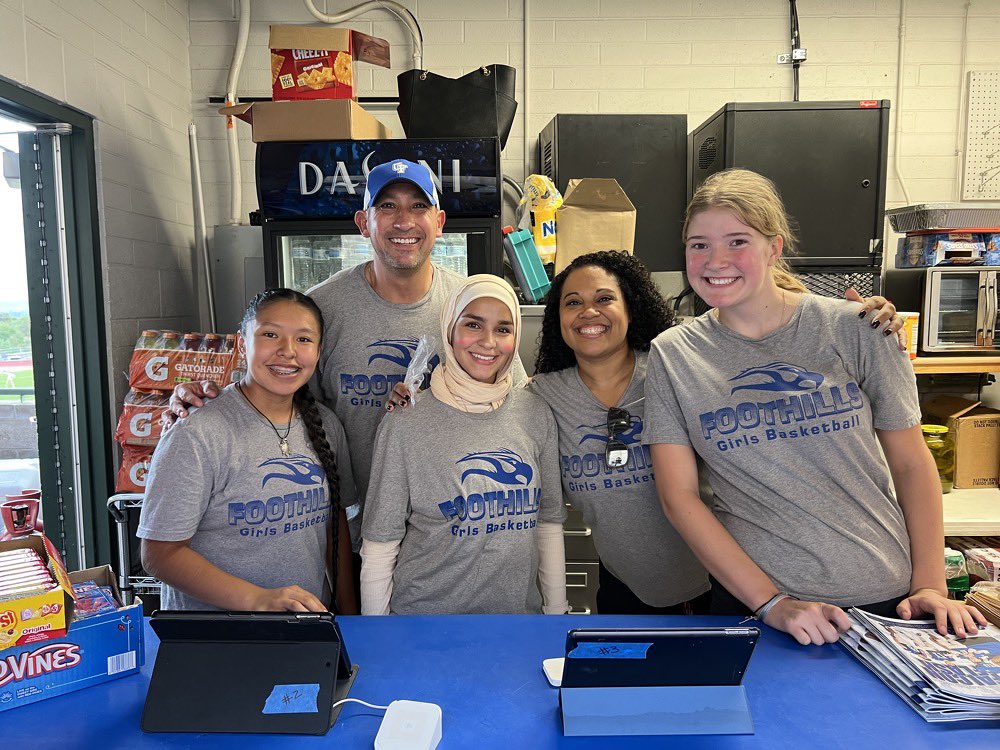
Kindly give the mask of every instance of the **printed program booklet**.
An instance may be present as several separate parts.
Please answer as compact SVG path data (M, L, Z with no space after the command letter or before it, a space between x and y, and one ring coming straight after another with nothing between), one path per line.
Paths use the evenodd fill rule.
M1000 630L994 624L981 629L976 635L961 640L951 634L943 636L937 632L933 621L910 621L881 617L853 608L847 611L852 627L839 638L842 644L928 722L1000 719Z

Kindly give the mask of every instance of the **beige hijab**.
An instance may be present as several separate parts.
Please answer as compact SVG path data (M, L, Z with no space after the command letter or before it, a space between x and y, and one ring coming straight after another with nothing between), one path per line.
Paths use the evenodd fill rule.
M495 383L481 383L473 378L461 368L455 356L451 341L454 328L459 318L469 304L476 299L487 297L499 300L510 310L514 327L514 356L518 352L521 330L520 309L516 295L510 285L502 278L489 274L477 274L468 278L450 293L441 311L441 331L444 348L445 360L434 372L431 379L431 391L437 399L459 410L474 413L484 413L499 408L509 393L513 385L512 368L515 356L497 374Z

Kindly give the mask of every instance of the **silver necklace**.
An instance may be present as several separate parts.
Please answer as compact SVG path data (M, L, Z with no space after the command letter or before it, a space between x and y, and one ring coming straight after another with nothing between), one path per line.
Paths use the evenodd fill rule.
M251 407L266 420L279 440L279 449L284 457L289 457L289 444L287 439L290 433L294 412L294 402L292 405L287 426L283 435L279 431L274 424L261 410L257 408L243 390L240 384L236 383L236 388Z

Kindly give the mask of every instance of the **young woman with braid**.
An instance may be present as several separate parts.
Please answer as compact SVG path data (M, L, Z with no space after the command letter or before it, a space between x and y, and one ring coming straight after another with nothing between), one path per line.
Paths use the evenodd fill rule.
M271 289L257 295L247 307L237 344L245 349L247 375L165 434L154 455L138 531L145 569L164 582L162 598L164 609L217 609L263 611L332 611L348 614L357 613L345 509L356 502L356 493L344 430L333 412L315 402L308 386L319 355L323 325L321 312L311 298L289 289Z

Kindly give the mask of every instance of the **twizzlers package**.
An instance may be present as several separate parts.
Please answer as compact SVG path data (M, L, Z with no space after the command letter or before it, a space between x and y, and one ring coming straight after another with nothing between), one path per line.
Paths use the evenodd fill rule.
M347 29L324 26L288 25L275 25L270 28L269 46L271 51L272 94L273 100L352 99L357 97L352 65L355 60L389 68L389 44L385 40Z

